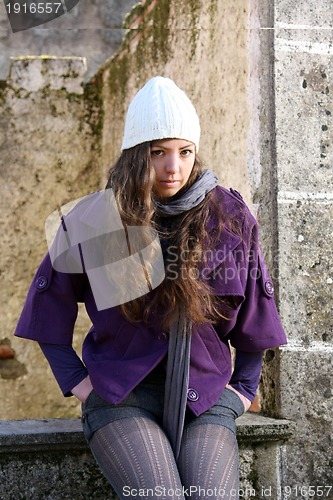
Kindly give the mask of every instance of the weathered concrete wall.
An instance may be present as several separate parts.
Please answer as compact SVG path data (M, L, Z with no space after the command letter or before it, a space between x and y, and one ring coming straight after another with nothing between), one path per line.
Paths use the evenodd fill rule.
M302 498L311 498L310 486L333 486L332 436L333 432L332 406L333 398L332 356L333 352L332 336L333 314L332 287L333 279L332 258L333 236L333 178L332 174L333 154L332 116L333 112L333 3L329 0L303 0L297 3L287 0L276 0L274 35L275 57L274 86L276 144L278 251L280 306L281 315L289 337L289 345L280 350L279 362L280 368L279 406L277 410L280 416L296 420L298 432L286 448L287 466L284 472L284 483L290 486L304 487Z
M103 67L105 107L105 120L103 150L103 162L105 171L118 156L122 137L125 112L131 99L138 89L150 78L158 74L172 78L189 95L197 109L201 121L202 131L200 154L208 166L218 174L220 181L228 187L232 186L240 191L248 201L251 201L247 164L247 138L249 123L249 108L247 100L247 1L223 1L211 0L204 2L197 0L188 0L181 2L174 0L147 0L135 8L125 22L129 29L119 54Z
M28 55L77 56L86 58L88 67L85 76L85 80L89 79L97 70L101 64L117 50L122 40L124 33L122 26L123 19L125 15L138 0L81 0L74 8L63 16L35 28L20 32L12 33L3 2L0 3L0 80L7 79L10 63L10 57ZM31 0L26 1L31 4Z
M86 64L83 58L62 58L24 57L13 60L8 81L1 89L0 100L0 151L0 221L2 237L0 243L1 267L0 280L0 343L15 351L14 359L0 359L1 418L16 418L44 416L76 416L78 404L72 399L65 404L47 365L35 343L14 338L13 334L30 282L43 255L47 249L44 228L45 218L60 205L93 191L99 186L99 170L98 166L101 117L98 113L98 81L83 86ZM80 344L81 332L85 330L84 314L78 323L77 343Z

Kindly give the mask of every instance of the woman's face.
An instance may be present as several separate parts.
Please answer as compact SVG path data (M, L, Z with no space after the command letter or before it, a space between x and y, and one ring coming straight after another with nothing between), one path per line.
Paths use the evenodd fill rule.
M175 195L186 183L189 178L195 162L195 145L188 141L180 139L164 139L152 142L151 149L151 159L155 171L156 177L153 189L158 198L168 198Z

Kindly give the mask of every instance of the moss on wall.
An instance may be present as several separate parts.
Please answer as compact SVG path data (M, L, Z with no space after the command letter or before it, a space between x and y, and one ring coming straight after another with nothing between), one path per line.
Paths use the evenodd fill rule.
M200 0L186 0L185 4L189 10L190 14L190 48L191 60L194 58L198 41L200 34L200 29L197 25L200 18L200 13L202 8Z
M5 103L6 97L7 82L2 80L0 80L0 106L1 106Z
M126 54L120 58L115 58L109 66L109 70L108 81L110 94L113 96L117 96L118 99L123 99L126 97L127 83L130 73L130 55Z
M170 0L160 0L151 8L155 0L152 0L143 6L141 2L134 7L125 20L124 26L128 28L122 44L117 54L112 57L108 65L109 77L110 95L125 98L127 94L127 83L131 75L138 75L150 65L155 66L159 64L165 65L172 55L169 41L170 31L169 21L170 13ZM139 26L134 28L130 27L140 18Z
M84 85L84 98L85 112L80 122L79 130L82 131L85 123L90 127L92 137L91 146L91 150L98 154L101 152L104 117L103 98L103 81L102 74L100 73L96 75L91 81Z

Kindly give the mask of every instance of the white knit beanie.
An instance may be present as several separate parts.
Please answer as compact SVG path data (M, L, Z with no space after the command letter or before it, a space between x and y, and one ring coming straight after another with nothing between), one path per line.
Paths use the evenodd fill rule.
M137 93L129 106L126 118L123 140L121 150L130 148L147 141L151 141L161 139L182 139L194 143L197 151L199 150L200 130L200 125L198 116L192 103L185 93L170 79L164 77L158 76L149 80Z

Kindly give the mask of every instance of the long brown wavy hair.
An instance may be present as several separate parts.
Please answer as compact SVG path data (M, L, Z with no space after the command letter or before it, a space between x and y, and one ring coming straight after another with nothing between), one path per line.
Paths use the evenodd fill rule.
M163 312L163 327L168 328L178 315L181 308L185 309L187 320L194 324L198 324L216 320L223 315L218 310L217 300L206 281L198 278L198 266L204 254L204 250L212 243L212 236L206 231L206 223L213 205L218 211L210 192L202 202L193 209L171 217L162 217L156 209L154 191L155 173L151 160L151 142L146 142L130 149L124 150L116 162L111 168L106 188L112 188L124 226L144 226L151 227L157 230L160 237L163 253L165 268L165 278L159 286L147 295L125 303L120 306L122 313L130 322L149 321L150 314L156 311ZM187 183L175 196L180 196L198 177L203 169L200 159L196 156L193 168ZM222 213L218 220L223 226Z

